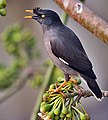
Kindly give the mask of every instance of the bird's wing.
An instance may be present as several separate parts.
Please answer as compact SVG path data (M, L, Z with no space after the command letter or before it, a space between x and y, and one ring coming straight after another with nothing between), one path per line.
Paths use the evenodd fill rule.
M61 40L59 40L60 38L56 38L56 39L54 38L50 40L51 47L52 51L55 56L58 57L61 60L62 59L62 61L64 61L64 63L73 69L79 72L80 73L84 74L84 75L86 75L92 78L94 78L94 79L97 77L95 75L92 69L92 65L90 61L88 58L82 46L77 46L77 44L76 45L72 42L73 41L66 38L65 40L65 37L61 37ZM76 36L73 36L73 37L76 37L76 38L73 39L78 39L77 42L78 42L79 39ZM78 49L78 47L80 47L81 49ZM63 40L64 39L64 40ZM80 43L80 42L79 42Z

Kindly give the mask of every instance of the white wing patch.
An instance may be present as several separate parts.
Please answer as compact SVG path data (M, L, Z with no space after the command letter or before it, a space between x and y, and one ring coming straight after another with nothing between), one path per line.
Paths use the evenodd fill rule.
M68 65L70 64L64 60L63 59L59 57L59 60Z

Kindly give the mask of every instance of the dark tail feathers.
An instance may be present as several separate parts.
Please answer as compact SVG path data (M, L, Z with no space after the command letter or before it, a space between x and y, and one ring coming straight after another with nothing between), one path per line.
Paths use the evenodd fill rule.
M96 80L89 78L86 80L88 85L90 89L95 95L97 98L101 99L102 97L102 93L96 81Z

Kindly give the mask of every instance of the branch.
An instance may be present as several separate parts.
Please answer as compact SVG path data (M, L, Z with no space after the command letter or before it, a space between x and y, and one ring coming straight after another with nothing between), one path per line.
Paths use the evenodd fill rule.
M94 96L90 90L83 90L83 95L81 96L85 97L89 97ZM102 91L103 97L108 97L108 91Z
M72 93L65 94L66 97L71 98L77 96L75 100L73 101L72 106L76 106L76 102L77 104L83 96L85 98L89 97L94 96L92 92L90 90L86 90L81 87L80 89L82 93L82 94L77 91ZM102 91L103 97L108 97L108 91Z
M97 37L103 41L104 43L108 44L108 24L101 18L95 14L89 9L83 5L82 4L82 8L80 3L79 3L75 0L53 0L68 14L76 21L87 29ZM78 6L79 11L75 10L77 9Z
M79 96L79 94L80 96L85 98L89 97L94 96L92 92L89 90L87 90L80 88L81 92L82 90L82 94L81 96L80 93L77 91L73 93L70 93L66 94L66 97L71 98L69 97ZM103 97L108 97L108 91L102 91Z
M17 79L16 81L12 86L3 91L1 91L0 96L0 104L5 101L5 100L11 96L19 90L24 86L28 78L30 78L33 74L33 68L32 67L28 67L24 69L19 77L18 81Z

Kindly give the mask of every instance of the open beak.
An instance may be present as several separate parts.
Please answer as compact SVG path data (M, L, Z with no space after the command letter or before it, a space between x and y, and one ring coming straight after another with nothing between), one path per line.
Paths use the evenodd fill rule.
M33 19L33 16L26 16L23 18L29 19ZM25 12L32 13L33 15L33 10L25 10Z
M33 10L25 10L25 12L32 13L33 13Z

